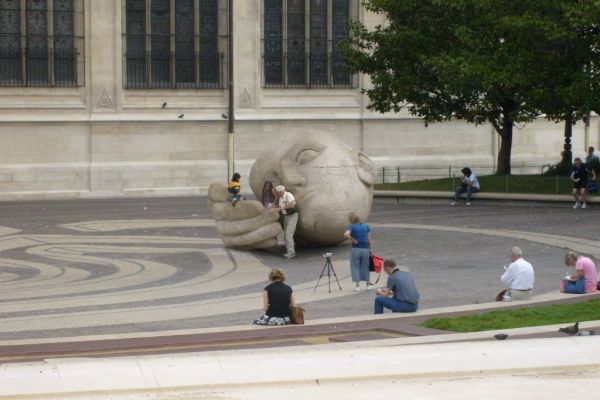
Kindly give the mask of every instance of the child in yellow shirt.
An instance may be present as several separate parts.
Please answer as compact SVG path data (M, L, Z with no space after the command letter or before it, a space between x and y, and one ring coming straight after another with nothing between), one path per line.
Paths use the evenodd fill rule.
M228 185L229 198L233 206L239 201L245 199L240 195L241 187L240 182L241 175L237 172L233 174L233 175L231 180Z

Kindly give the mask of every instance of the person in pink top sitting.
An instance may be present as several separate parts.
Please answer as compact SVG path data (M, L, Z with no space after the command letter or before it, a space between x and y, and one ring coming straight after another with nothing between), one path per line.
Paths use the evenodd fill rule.
M597 291L597 273L595 264L590 258L571 252L567 252L565 255L565 265L575 268L575 273L565 278L561 284L561 291L568 293L576 293L578 294L589 293Z

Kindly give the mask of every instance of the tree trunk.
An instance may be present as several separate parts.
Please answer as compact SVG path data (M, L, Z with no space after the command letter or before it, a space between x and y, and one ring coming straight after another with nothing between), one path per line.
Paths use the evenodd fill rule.
M564 149L562 153L562 156L560 164L566 167L570 167L572 163L572 149L571 142L573 122L570 114L565 120L564 129Z
M501 142L499 151L498 155L497 164L496 175L511 175L511 155L512 145L513 127L513 123L511 119L505 114L503 120L501 128L498 132L501 138Z

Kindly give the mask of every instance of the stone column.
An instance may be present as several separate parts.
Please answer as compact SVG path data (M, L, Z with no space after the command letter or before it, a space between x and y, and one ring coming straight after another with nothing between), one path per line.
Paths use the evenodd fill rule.
M91 105L92 113L101 113L114 112L118 110L117 97L118 83L116 78L122 74L117 73L121 61L121 57L117 50L122 47L117 45L119 38L121 14L120 9L121 0L104 0L102 1L89 1L88 6L90 22L88 49L89 53L88 61L90 70L88 85L91 89Z

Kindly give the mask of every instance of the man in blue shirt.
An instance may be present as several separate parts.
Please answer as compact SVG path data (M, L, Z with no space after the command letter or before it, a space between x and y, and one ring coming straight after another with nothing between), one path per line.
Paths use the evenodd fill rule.
M374 306L374 314L383 314L384 307L395 312L413 312L417 310L420 296L416 288L415 283L411 275L407 272L398 270L395 261L391 259L384 260L384 270L388 275L387 288L378 289L374 292L378 295L375 299Z

